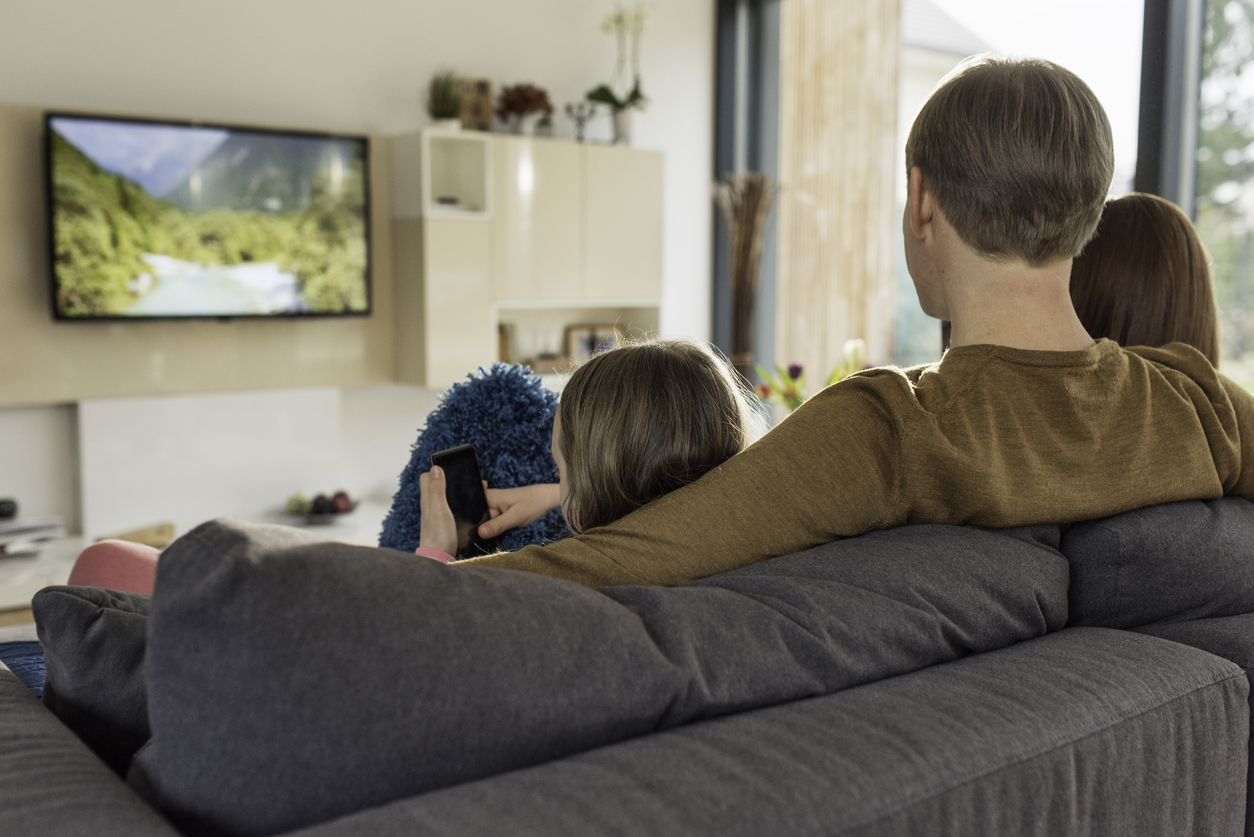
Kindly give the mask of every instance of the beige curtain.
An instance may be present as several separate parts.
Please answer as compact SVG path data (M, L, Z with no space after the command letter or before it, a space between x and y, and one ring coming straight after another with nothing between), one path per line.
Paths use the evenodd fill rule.
M899 39L899 0L782 0L780 179L775 358L781 363L804 363L810 381L818 384L839 361L845 340L858 336L866 340L871 363L885 363L890 356L895 299L892 224L901 223L893 214L894 174L902 162L896 159L895 141Z

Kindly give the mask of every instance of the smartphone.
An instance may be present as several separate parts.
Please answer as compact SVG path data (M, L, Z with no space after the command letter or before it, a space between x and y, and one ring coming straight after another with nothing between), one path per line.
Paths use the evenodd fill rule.
M446 497L456 522L458 541L456 557L463 558L488 554L498 551L498 543L496 538L485 539L478 536L477 527L490 517L485 493L473 447L468 444L431 454L430 465L440 467L444 471L446 483Z

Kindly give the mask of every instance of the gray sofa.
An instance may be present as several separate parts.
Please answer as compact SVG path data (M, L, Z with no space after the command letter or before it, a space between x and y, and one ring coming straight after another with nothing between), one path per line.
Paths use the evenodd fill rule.
M1159 507L1073 527L988 531L959 527L909 527L831 544L678 588L585 588L516 572L447 567L396 552L313 542L290 530L214 521L188 534L166 551L152 601L83 588L51 588L36 599L54 713L0 671L0 834L556 835L1243 834L1247 820L1251 665L1254 661L1254 504L1229 499Z

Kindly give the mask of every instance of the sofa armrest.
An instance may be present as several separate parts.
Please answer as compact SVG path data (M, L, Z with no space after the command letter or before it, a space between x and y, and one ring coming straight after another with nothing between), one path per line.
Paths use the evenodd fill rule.
M53 834L64 837L178 837L178 832L141 800L63 724L45 708L11 672L3 669L0 673L0 834L15 835Z

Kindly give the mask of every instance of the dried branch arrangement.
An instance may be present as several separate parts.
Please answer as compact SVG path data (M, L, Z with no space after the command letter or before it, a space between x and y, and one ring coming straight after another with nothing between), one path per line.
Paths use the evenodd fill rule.
M729 230L732 303L732 323L731 362L747 382L753 366L753 329L754 309L760 271L763 225L779 190L778 186L761 172L745 172L727 175L713 187L714 197L722 212Z

